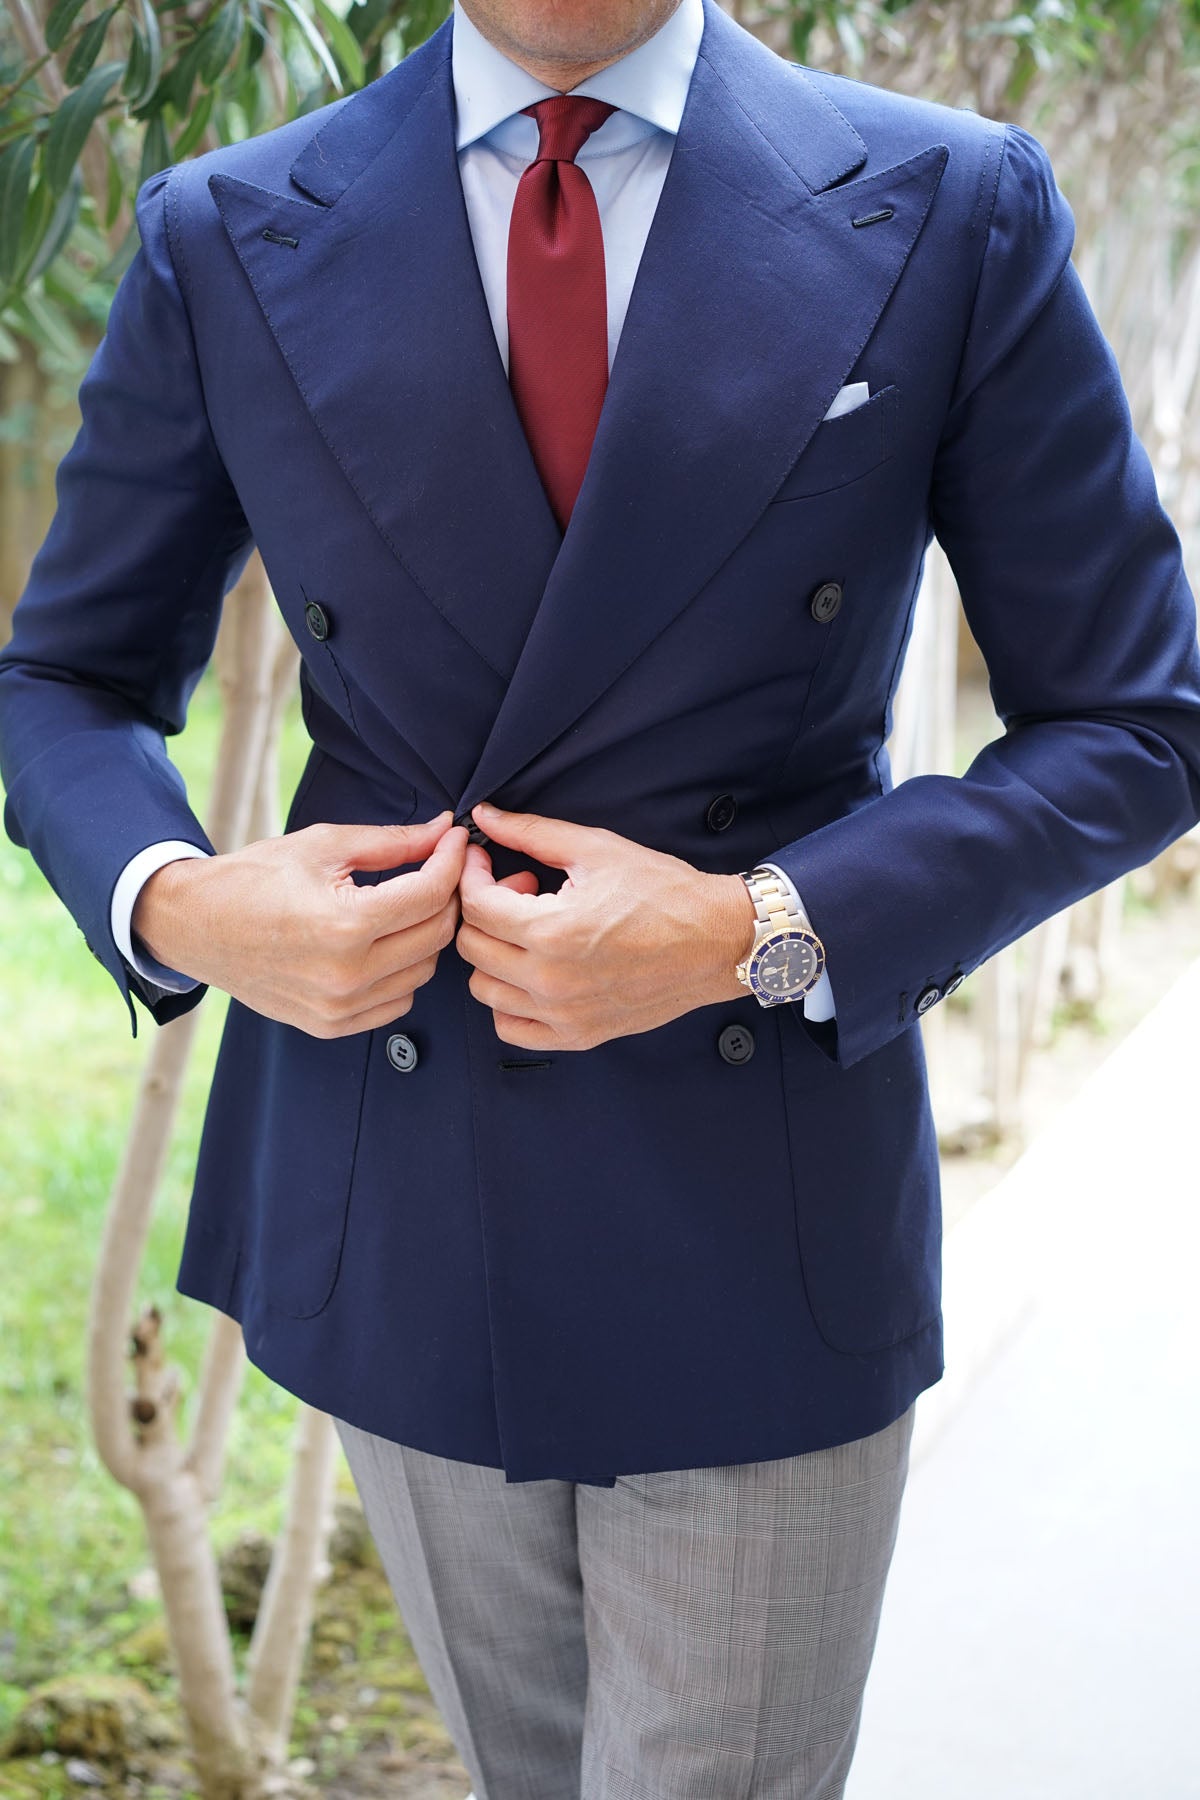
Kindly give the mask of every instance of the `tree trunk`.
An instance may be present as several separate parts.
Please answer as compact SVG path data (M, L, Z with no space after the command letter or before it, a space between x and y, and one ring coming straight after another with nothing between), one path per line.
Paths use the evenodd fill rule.
M160 1314L151 1308L137 1324L132 1337L139 1389L131 1410L140 1428L132 1448L136 1464L132 1485L142 1506L155 1567L158 1571L172 1650L197 1773L205 1800L249 1800L257 1791L257 1766L243 1712L237 1701L234 1662L217 1567L208 1536L206 1498L197 1479L183 1461L176 1432L178 1385L174 1372L162 1363Z
M268 1751L278 1759L284 1758L303 1661L311 1624L317 1571L325 1555L331 1527L337 1439L330 1416L305 1406L300 1413L285 1529L275 1549L251 1643L247 1665L247 1700L250 1712L262 1730Z
M153 1207L164 1167L198 1015L195 1009L156 1033L144 1070L126 1149L112 1193L92 1296L88 1373L89 1401L98 1450L113 1476L134 1492L142 1506L159 1577L199 1785L207 1800L250 1800L261 1791L263 1758L236 1692L233 1657L207 1521L207 1507L219 1485L225 1435L243 1365L240 1334L230 1320L217 1323L209 1350L195 1436L186 1452L176 1432L178 1378L162 1361L158 1312L145 1313L132 1334L136 1389L131 1408L124 1395L124 1341ZM271 762L270 739L280 717L279 626L261 561L254 556L228 603L216 659L226 712L210 809L210 834L219 850L240 843L255 812L257 787Z

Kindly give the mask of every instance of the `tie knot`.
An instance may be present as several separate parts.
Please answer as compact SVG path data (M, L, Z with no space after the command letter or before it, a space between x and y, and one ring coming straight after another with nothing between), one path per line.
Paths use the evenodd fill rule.
M586 96L558 95L543 100L521 110L536 120L539 131L538 161L574 162L585 141L616 109L611 104Z

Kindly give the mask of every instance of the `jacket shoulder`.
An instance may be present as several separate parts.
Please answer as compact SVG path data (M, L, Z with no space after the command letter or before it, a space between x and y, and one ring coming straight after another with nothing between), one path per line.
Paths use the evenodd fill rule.
M205 187L210 176L219 173L266 187L278 186L286 191L290 166L302 149L335 119L356 96L352 94L339 97L319 108L309 111L238 143L219 146L187 160L179 169L187 171L189 184L198 188Z
M1059 188L1049 154L1039 140L1022 126L953 106L906 95L847 77L805 68L804 75L854 127L868 147L868 159L858 175L869 175L904 161L935 143L944 145L949 153L938 198L973 242L990 238L997 220L1029 258L1062 267L1071 251L1075 222L1068 202Z
M945 144L953 156L968 160L994 155L1008 128L1003 122L981 115L972 110L912 96L845 76L806 67L801 72L846 119L857 129L869 148L871 165L902 160L935 142Z

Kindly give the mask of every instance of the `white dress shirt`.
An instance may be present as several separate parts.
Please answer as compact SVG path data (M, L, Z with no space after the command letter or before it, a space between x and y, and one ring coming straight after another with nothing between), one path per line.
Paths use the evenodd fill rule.
M610 368L617 348L632 289L674 147L703 30L703 0L684 0L652 38L572 91L607 102L617 109L585 142L576 159L587 175L596 197L604 244ZM504 56L473 24L455 0L452 45L452 69L458 160L470 231L493 329L507 371L507 248L510 217L518 181L538 150L538 125L521 109L557 93ZM115 885L111 911L113 936L122 954L144 978L169 991L185 991L195 983L133 951L131 917L137 894L150 875L170 861L205 853L187 843L167 842L150 846L130 861ZM808 1018L829 1019L835 1012L827 973L803 1002ZM794 895L795 891L783 871L776 870Z

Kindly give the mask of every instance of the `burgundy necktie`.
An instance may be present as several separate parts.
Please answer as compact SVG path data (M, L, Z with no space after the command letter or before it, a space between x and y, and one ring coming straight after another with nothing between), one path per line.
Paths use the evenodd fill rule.
M587 138L616 108L592 98L559 95L523 109L539 124L538 157L522 174L513 203L508 242L507 293L510 385L537 469L560 527L565 531L586 468L608 380L606 291L603 240L596 201L588 177L573 161Z

